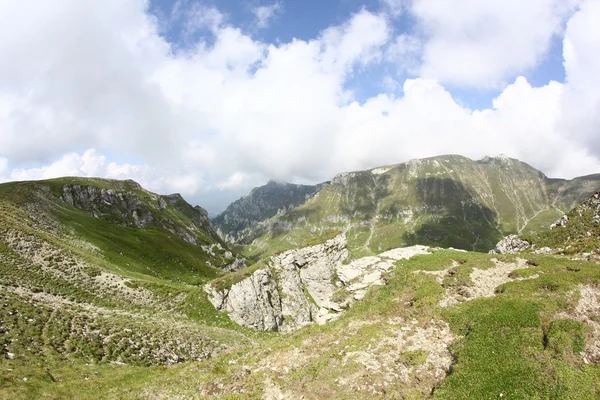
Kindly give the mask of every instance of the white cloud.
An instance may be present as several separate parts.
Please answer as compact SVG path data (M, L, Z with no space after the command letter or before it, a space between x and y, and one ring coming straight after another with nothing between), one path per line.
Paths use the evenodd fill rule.
M4 158L5 157L0 157L0 181L2 181L6 180L5 175L8 171L8 159Z
M459 2L434 0L413 0L410 11L417 21L417 31L423 35L425 40L422 57L421 76L437 79L444 83L487 88L496 88L515 75L535 66L548 50L553 36L561 33L564 21L574 10L578 0L529 0L525 2L518 0L463 0Z
M244 181L247 180L247 174L240 172L235 172L223 182L222 182L217 185L219 189L224 190L235 188L244 187Z
M589 0L582 4L580 9L568 23L563 45L564 61L567 83L562 103L563 115L563 130L571 136L574 141L586 143L595 154L600 154L600 74L600 26L598 22L600 18L600 0Z
M204 15L213 37L196 40L183 50L176 50L160 36L157 21L146 14L144 0L86 3L38 0L35 13L18 2L0 2L0 41L0 59L12 61L0 64L0 179L37 179L66 175L99 176L136 179L148 189L161 192L180 192L194 202L213 210L224 208L226 201L271 178L307 183L327 180L340 171L373 167L441 153L459 153L475 158L502 152L530 163L550 175L570 177L600 171L600 148L597 143L599 82L595 71L599 71L598 0L587 0L569 22L565 35L566 83L553 82L535 89L523 78L513 79L496 99L492 109L472 111L456 101L442 83L467 81L482 86L496 84L539 59L551 35L561 33L560 23L568 11L549 11L547 2L531 0L516 13L512 0L502 10L496 1L469 3L464 16L446 16L423 8L434 0L416 0L412 9L429 29L425 42L393 32L388 16L362 10L340 25L329 27L314 39L275 44L261 43L235 26L231 26L216 8ZM404 81L402 97L381 93L362 103L355 102L348 81L356 71L393 59L407 69L412 58L424 45L423 78ZM444 59L437 51L441 34L448 31L454 40L447 49L459 49L469 56ZM499 25L501 33L467 34L489 18ZM193 14L183 1L177 13L188 17ZM514 54L509 52L502 36L513 42ZM522 28L529 17L532 34ZM390 77L388 86L394 90L398 84Z
M283 8L280 2L278 1L271 5L265 6L259 6L252 9L254 15L256 20L256 26L261 29L267 28L272 20L280 13L281 13Z
M415 36L408 34L399 34L386 50L386 59L395 64L400 71L404 70L410 74L415 75L419 75L419 69L421 64L420 55L423 49L423 44L421 40Z
M190 37L195 34L199 30L208 29L214 32L218 30L222 26L225 21L224 15L215 7L209 7L199 3L193 3L193 6L182 13L181 18L184 22L184 34ZM181 9L182 6L178 6L177 9Z

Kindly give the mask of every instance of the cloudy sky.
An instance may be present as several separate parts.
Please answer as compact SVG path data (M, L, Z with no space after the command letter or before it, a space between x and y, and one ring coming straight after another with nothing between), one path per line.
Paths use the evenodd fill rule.
M330 179L338 172L362 169L434 155L456 153L476 159L500 153L523 160L554 177L572 177L600 171L600 0L252 0L240 1L218 0L97 0L0 0L0 181L50 178L67 175L131 178L158 193L181 192L192 204L200 204L214 214L240 195L272 178L300 183L314 183Z

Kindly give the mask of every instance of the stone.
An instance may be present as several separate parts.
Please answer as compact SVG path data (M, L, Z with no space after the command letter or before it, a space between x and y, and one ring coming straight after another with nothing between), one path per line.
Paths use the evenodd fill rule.
M521 239L516 235L509 235L496 244L495 248L488 253L493 254L515 254L522 251L526 250L530 247L530 243L526 241Z
M227 311L231 319L241 325L261 330L277 331L282 322L281 304L276 284L268 267L256 271L249 277L222 291L218 291L208 285L203 288L209 295L209 300L217 310Z
M567 215L563 215L557 222L553 223L550 227L550 229L553 229L558 227L562 227L566 226L566 225L569 220L568 216Z
M385 275L394 267L396 260L406 259L418 254L428 254L428 248L424 246L415 246L387 251L379 256L361 258L348 264L342 264L348 256L346 237L342 234L321 244L288 251L271 257L266 267L228 288L217 290L209 284L204 287L210 301L217 310L227 312L232 320L244 326L262 330L272 330L289 332L314 322L321 324L337 318L353 301L362 299L372 286L381 286L387 283Z

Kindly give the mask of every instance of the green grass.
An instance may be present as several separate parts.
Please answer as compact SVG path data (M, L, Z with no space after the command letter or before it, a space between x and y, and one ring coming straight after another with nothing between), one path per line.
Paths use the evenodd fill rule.
M261 262L259 262L250 266L237 271L226 274L216 279L211 282L211 286L217 290L222 290L230 287L249 277L257 271L261 269L267 268L267 265Z
M457 359L449 376L435 392L435 398L496 398L501 394L509 398L593 398L600 393L600 368L595 365L584 365L578 354L583 349L585 337L585 327L577 321L561 319L553 320L551 316L573 307L573 299L570 293L580 284L597 284L600 274L597 265L548 257L535 257L536 266L516 272L521 276L531 275L532 271L544 273L540 278L519 282L515 281L502 286L498 297L490 299L481 299L461 304L446 311L445 316L455 331L464 337L451 348Z
M522 238L533 244L538 248L544 247L559 248L563 249L563 254L575 254L585 252L600 252L600 224L593 222L594 211L588 208L580 217L575 209L568 214L569 220L566 226L538 233L530 233L521 235Z
M417 270L442 270L456 261L460 264L456 269L489 268L495 255L439 250L429 255L421 255L399 262L396 270L388 278L388 286L372 288L363 301L357 302L338 320L322 326L312 325L287 335L266 334L253 337L254 342L212 359L167 367L142 367L97 363L86 365L76 360L72 364L51 363L50 370L62 382L52 382L45 371L47 363L27 366L20 361L3 362L13 370L4 373L0 392L6 396L46 398L77 396L81 398L99 398L149 396L159 397L176 396L200 397L200 391L208 389L227 398L261 398L267 379L290 393L310 393L318 398L426 398L431 395L421 389L429 378L407 382L397 381L382 392L375 390L384 378L375 371L369 371L361 364L344 360L345 354L369 350L392 332L385 321L392 319L411 321L425 327L434 320L447 320L456 338L451 348L454 363L448 376L433 392L433 398L453 399L464 398L491 399L500 398L579 399L596 398L600 392L600 366L583 364L579 355L588 334L586 325L570 319L553 317L559 313L572 309L577 300L572 294L579 284L600 285L600 271L596 264L544 256L527 255L531 262L529 268L515 271L515 276L528 276L542 272L537 279L510 282L501 287L496 297L478 299L444 309L437 306L445 291L431 276L413 272ZM259 369L260 363L271 357L272 362L284 362L297 351L309 357L285 373L282 367ZM395 357L399 363L416 368L424 363L428 355L425 351L400 351ZM351 384L340 385L337 380L355 374L357 378L350 382L372 387L374 391L362 391ZM27 384L20 381L22 375L32 376ZM515 256L504 256L503 261L511 261ZM381 350L394 353L395 347ZM232 394L242 389L245 394ZM199 292L189 294L195 298Z

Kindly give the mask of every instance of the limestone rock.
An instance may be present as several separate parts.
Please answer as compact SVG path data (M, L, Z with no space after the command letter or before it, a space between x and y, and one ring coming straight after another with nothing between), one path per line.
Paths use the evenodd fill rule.
M530 247L530 243L526 241L521 239L516 235L509 235L497 243L496 247L489 252L492 254L515 254L519 252L527 249Z
M136 182L129 180L127 181L111 181L112 188L101 187L93 185L67 184L63 185L61 198L64 202L93 216L123 226L138 228L155 228L164 229L195 245L200 244L198 237L207 235L216 241L218 236L210 224L206 211L199 206L193 207L186 202L178 193L164 196L146 191ZM181 220L170 218L168 213L162 211L171 208L184 214L189 222Z
M563 215L557 222L553 223L550 227L550 229L553 229L559 227L564 227L567 223L569 219L567 215Z
M348 256L346 237L342 234L321 244L284 252L271 258L266 267L227 289L217 290L209 284L205 286L210 301L217 309L228 312L231 319L242 325L263 330L291 331L314 322L322 324L335 319L354 301L362 299L370 287L387 283L385 275L393 268L396 260L406 259L418 254L427 254L428 247L422 246L414 246L407 248L390 250L378 256L359 259L347 264L342 263Z
M241 325L251 327L260 330L266 330L277 331L282 322L281 302L275 281L269 268L265 268L254 272L251 276L231 286L230 288L223 291L217 291L209 285L205 286L205 290L209 295L209 300L217 310L222 310L227 311L231 319Z

